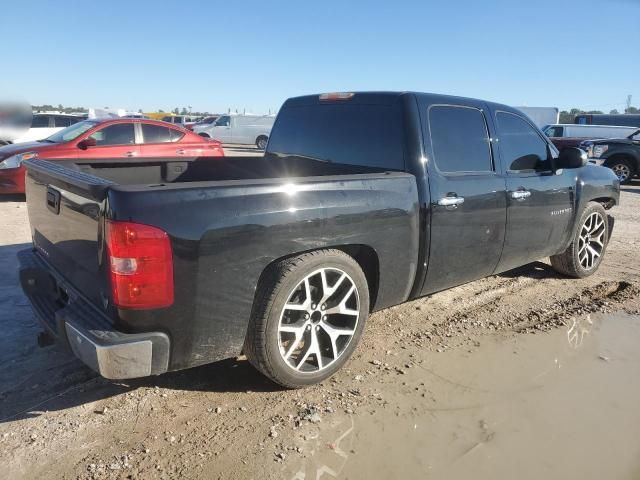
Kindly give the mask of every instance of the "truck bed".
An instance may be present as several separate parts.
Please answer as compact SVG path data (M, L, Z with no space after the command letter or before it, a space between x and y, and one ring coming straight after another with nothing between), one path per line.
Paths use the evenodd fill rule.
M107 161L83 162L71 166L39 160L25 161L28 173L26 183L29 214L36 254L50 266L60 279L105 315L118 331L134 334L141 332L164 332L171 338L170 370L227 358L241 352L254 297L263 271L270 263L290 255L320 248L340 247L374 265L373 271L385 271L384 277L370 279L376 290L371 302L376 310L407 300L415 280L419 247L419 203L415 176L410 174L296 158L260 158L242 157L190 162L135 162L134 167ZM115 309L111 304L104 248L104 224L107 219L152 225L168 233L173 251L175 302L171 307L150 311ZM173 178L165 172L176 166L185 167Z

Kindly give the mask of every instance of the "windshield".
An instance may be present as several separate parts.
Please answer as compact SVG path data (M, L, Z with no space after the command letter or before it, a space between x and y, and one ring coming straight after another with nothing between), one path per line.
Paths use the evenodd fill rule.
M628 138L632 140L640 140L640 129L637 130L627 137Z
M61 130L52 135L43 141L54 143L60 143L67 142L73 140L99 123L100 122L95 121L85 120L77 123Z

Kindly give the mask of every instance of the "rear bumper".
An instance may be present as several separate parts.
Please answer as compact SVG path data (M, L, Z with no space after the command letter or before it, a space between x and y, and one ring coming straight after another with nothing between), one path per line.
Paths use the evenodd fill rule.
M32 248L17 253L20 264L19 276L22 288L31 303L39 322L57 341L68 348L82 361L105 378L112 379L124 379L142 377L164 373L168 370L170 343L168 336L163 332L124 333L115 329L110 319L83 297L70 285L41 257Z
M21 166L20 168L8 169L4 169L0 170L0 194L18 194L25 193L25 170Z

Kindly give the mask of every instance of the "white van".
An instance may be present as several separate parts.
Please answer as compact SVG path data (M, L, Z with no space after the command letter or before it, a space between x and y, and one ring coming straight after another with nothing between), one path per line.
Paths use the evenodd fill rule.
M629 127L598 125L559 124L552 124L544 127L543 131L549 138L569 138L600 139L624 138L636 131L638 127Z
M258 148L262 150L266 149L271 130L275 120L275 115L255 115L223 114L212 125L198 125L194 127L194 132L199 134L204 137L210 137L226 144L255 144Z

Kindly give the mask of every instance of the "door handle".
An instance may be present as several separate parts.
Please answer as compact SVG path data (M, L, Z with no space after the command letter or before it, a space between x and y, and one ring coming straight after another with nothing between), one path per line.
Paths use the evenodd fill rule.
M511 198L518 200L518 201L522 201L527 198L531 196L531 192L527 190L514 190L516 191L511 191L510 194Z
M438 200L438 205L447 207L451 207L451 209L455 209L459 205L463 204L464 202L464 198L462 197L452 196L448 196Z
M183 155L185 152L185 150L183 149L177 149L176 152L176 154Z
M128 157L132 157L136 156L136 152L134 151L129 151L125 153L125 156Z

